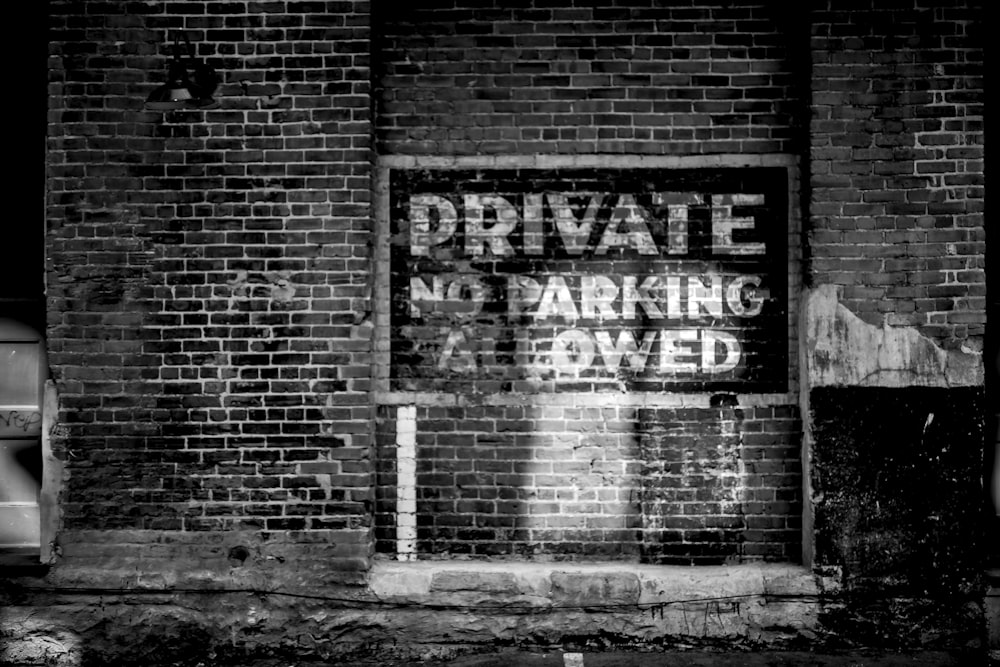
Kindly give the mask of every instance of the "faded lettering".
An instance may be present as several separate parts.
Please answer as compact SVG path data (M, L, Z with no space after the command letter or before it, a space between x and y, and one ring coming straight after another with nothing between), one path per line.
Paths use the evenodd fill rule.
M488 248L493 255L500 256L513 255L514 249L506 237L513 231L519 217L509 201L502 197L477 195L464 195L464 205L466 230L466 252L473 257L484 254L484 246ZM486 210L492 211L495 217L493 223L486 227Z
M609 372L623 368L666 375L704 373L714 376L733 371L743 362L741 345L734 332L704 327L753 318L762 313L763 301L759 275L703 275L616 276L604 275L576 276L509 276L505 287L491 290L471 276L410 277L410 317L425 317L435 314L460 319L480 314L491 295L506 295L508 321L572 326L552 335L547 354L531 359L532 342L539 343L539 335L521 329L517 337L519 362L531 366L546 365L560 376L577 375L600 360ZM480 338L457 327L446 332L437 367L446 371L469 372L483 364L497 362L493 338ZM632 327L642 327L643 323L681 323L686 321L702 328L672 328L599 330L589 331L580 324L593 322L593 326L632 322Z
M453 204L447 199L441 196L424 194L411 196L409 201L411 226L410 235L410 251L413 256L425 256L429 254L430 247L441 244L451 238L455 233L457 226L457 213Z
M658 255L658 250L644 218L633 197L629 195L621 195L602 236L595 250L595 254L604 255L611 249L633 248L641 255ZM621 226L625 226L625 231L619 231Z
M589 248L595 256L604 256L611 252L632 252L639 256L684 256L690 251L690 209L705 206L705 197L696 193L651 193L641 205L634 194L578 193L526 193L518 207L507 197L497 194L464 194L453 199L437 194L414 194L409 196L410 254L415 257L433 256L433 248L448 244L450 251L474 258L490 255L500 257L545 255L546 219L552 220L550 235L555 235L568 255L581 257ZM711 229L711 253L717 255L763 255L766 249L764 242L736 240L734 233L754 232L756 219L750 215L736 216L733 210L751 211L766 204L764 194L713 194L710 199ZM665 234L659 245L650 229L654 220L664 227ZM459 234L460 225L464 225L464 234Z
M746 207L763 205L764 199L763 195L733 194L731 195L712 195L712 218L713 252L717 254L746 255L762 255L765 251L765 244L761 242L736 242L733 238L733 230L754 230L754 220L750 217L733 217L732 208L739 206Z
M601 168L454 167L390 169L391 314L390 319L390 386L407 391L512 391L663 390L787 391L789 313L786 249L789 240L787 170L781 167Z

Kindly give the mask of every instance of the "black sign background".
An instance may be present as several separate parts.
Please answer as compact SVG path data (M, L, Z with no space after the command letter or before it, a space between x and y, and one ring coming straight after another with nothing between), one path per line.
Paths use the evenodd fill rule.
M425 391L702 391L785 392L788 386L787 251L788 225L788 176L783 167L679 169L390 169L391 300L390 337L390 374L392 390ZM714 274L727 283L739 276L759 276L760 314L740 318L731 312L698 320L651 319L641 306L618 320L535 318L528 312L513 314L508 299L510 282L524 276L544 285L555 276L562 277L577 304L582 276L605 276L620 284L626 275L640 283L649 276L692 276L707 284ZM545 365L554 338L571 328L591 335L604 330L613 342L627 328L640 346L648 331L691 329L727 332L738 339L743 352L739 366L723 373L688 372L662 373L657 365L661 342L658 334L645 366L636 370L623 360L616 368L608 368L599 352L591 365L567 375ZM586 249L578 255L567 251L554 222L551 207L543 208L544 252L530 256L523 243L525 195L562 192L575 204L578 220L590 195L599 194L601 202ZM514 251L494 257L488 249L473 257L465 246L463 195L497 195L509 201L519 213L517 227L506 237ZM457 213L457 228L450 240L432 246L426 256L411 256L410 195L438 195L451 201ZM764 243L765 254L737 255L712 252L711 196L735 194L763 195L763 205L733 208L733 216L754 218L753 230L734 230L735 243ZM657 255L640 254L633 249L614 248L602 255L594 252L621 195L631 195L642 210L650 233L660 251ZM655 192L700 194L702 203L688 207L688 247L683 255L669 254L667 213L653 205ZM443 286L457 281L464 286L452 292L460 302L420 303L411 309L411 276L431 287L436 276ZM469 289L474 282L482 300L481 307L468 309ZM492 225L488 211L484 227Z

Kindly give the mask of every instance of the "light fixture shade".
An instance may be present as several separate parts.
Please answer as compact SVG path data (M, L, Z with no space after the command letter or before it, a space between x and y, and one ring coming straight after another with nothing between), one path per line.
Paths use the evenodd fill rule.
M183 108L188 100L193 99L186 71L178 62L174 61L170 65L168 81L154 89L147 98L145 108L153 110L166 110Z
M184 108L186 101L192 99L192 95L188 89L184 87L175 87L171 84L163 84L151 92L146 101L145 108L152 110L167 110Z
M150 93L145 102L145 110L172 110L188 108L197 109L206 109L219 107L219 103L211 97L219 81L214 69L206 64L190 59L195 83L188 77L188 69L179 59L179 44L175 42L175 58L170 62L167 82L159 86Z

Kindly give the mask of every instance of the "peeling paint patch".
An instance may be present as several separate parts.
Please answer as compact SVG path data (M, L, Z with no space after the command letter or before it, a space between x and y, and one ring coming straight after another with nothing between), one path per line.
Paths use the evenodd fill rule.
M823 285L806 293L804 303L805 361L809 384L814 387L820 386L937 387L980 386L984 383L984 368L981 352L973 349L946 350L914 329L887 326L879 327L866 323L838 301L837 285Z
M288 271L260 273L256 271L252 274L245 270L237 270L234 278L227 281L231 291L230 302L230 308L234 308L233 301L256 298L262 298L269 299L275 302L286 303L293 300L296 292L295 286L291 284Z

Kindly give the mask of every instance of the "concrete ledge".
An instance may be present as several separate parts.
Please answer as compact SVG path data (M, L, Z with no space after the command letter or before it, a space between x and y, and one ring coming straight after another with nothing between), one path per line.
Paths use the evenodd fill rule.
M411 562L375 561L371 570L369 584L371 591L381 599L388 601L440 601L442 595L466 593L488 598L499 593L506 600L517 595L536 604L554 604L571 601L575 605L608 605L612 595L616 604L653 604L684 600L738 596L775 595L817 595L820 591L814 574L801 566L784 564L748 564L729 566L658 566L623 563L547 563L424 561Z
M577 563L375 562L369 576L369 589L380 601L433 610L442 624L450 614L491 617L494 621L508 613L507 623L487 623L493 633L503 628L495 638L514 638L524 629L518 616L533 615L534 631L542 620L569 624L560 627L565 634L610 632L625 640L648 640L680 636L707 638L743 637L754 638L770 632L793 636L816 628L820 606L816 598L824 584L804 567L781 564L753 564L711 567L655 566L620 563ZM432 631L433 624L425 624L426 631Z
M368 566L368 529L345 529L299 533L267 539L253 531L197 532L138 530L66 530L59 535L59 555L46 572L44 585L70 587L103 587L122 590L223 589L257 589L267 591L296 591L344 585L359 586L363 584Z

